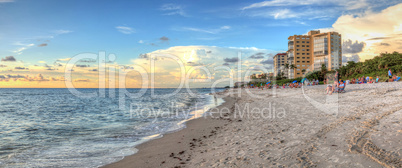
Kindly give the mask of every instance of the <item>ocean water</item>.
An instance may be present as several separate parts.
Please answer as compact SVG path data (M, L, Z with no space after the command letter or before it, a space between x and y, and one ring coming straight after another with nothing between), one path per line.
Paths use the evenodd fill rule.
M210 94L212 89L192 89L192 95L185 88L171 96L166 97L176 89L155 89L153 95L149 89L140 97L134 98L119 96L119 90L105 90L105 95L90 98L76 96L67 89L0 89L0 167L96 167L117 161L136 152L135 146L150 139L158 137L165 133L178 130L186 126L182 123L196 114L219 104L223 100L216 100ZM86 93L99 92L99 89L78 89L79 92ZM131 93L139 93L139 89L127 89ZM116 92L110 95L108 91ZM221 91L221 88L214 91Z

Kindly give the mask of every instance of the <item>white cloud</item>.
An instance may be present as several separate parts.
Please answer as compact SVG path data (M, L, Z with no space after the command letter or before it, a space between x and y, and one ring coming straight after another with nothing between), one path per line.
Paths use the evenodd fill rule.
M72 32L74 31L59 29L61 30L56 30L53 32L57 35L63 34L67 34Z
M138 43L143 44L145 42L143 40L139 40Z
M120 32L124 34L130 34L135 33L135 30L133 28L124 26L117 26L116 29Z
M178 30L182 31L180 30L189 31L200 32L204 33L215 34L221 33L223 31L231 29L231 27L226 25L227 26L221 26L220 28L214 29L205 29L190 27L184 27L180 29L176 29L174 30Z
M188 15L184 12L184 8L182 6L174 4L165 4L161 6L160 10L165 11L164 15L177 15L186 16Z
M23 51L35 45L33 44L24 44L26 45L19 43L16 44L20 45L24 45L24 46L17 49L12 52L19 54L18 55L22 54L22 50Z
M363 60L371 58L377 55L382 52L391 52L395 51L402 52L402 48L399 46L402 46L402 2L400 4L393 6L387 8L381 11L377 12L368 11L354 15L349 14L340 16L334 24L330 28L326 28L320 29L325 32L330 31L335 31L341 33L343 41L348 40L363 42L366 44L364 47L362 52L357 53L361 58Z
M316 0L279 0L274 0L270 1L266 1L255 3L252 4L242 8L243 10L256 8L281 6L297 6L306 5L317 4L318 2L322 2L324 1Z
M72 58L64 58L62 59L57 59L57 61L68 61Z
M255 17L262 17L280 19L296 18L317 19L328 19L341 14L345 14L357 12L364 10L376 8L376 9L393 5L401 2L397 0L380 1L378 0L315 0L272 0L270 1L266 1L255 3L242 7L241 9L244 14L248 16Z

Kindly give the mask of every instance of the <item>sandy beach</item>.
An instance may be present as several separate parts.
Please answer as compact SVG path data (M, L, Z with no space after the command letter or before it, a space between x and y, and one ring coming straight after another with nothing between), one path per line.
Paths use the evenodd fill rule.
M261 90L257 89L233 89L219 94L226 102L216 109L212 109L210 116L189 121L186 128L177 132L165 135L161 138L147 142L136 147L139 152L120 161L103 167L230 167L388 167L402 167L402 103L402 82L353 85L346 85L346 93L326 95L324 85L292 89Z

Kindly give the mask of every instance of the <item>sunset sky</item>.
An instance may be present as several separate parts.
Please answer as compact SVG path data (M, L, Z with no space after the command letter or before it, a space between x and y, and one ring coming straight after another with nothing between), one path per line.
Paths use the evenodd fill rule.
M43 0L0 0L0 88L18 87L63 88L69 83L76 87L98 87L99 83L106 83L106 88L112 82L118 88L118 76L127 73L123 81L126 87L143 87L139 71L148 75L147 87L178 87L183 74L189 78L189 87L208 87L214 83L218 86L230 85L224 79L228 79L231 73L245 75L248 69L250 73L265 69L273 72L272 58L276 53L287 51L287 36L298 34L306 34L309 30L334 31L341 33L343 41L343 61L363 61L383 52L402 51L402 4L400 0L282 0L262 1L250 0L212 1L208 0L174 1L167 0L159 1L134 1L128 2L120 0L113 1ZM106 57L85 58L89 53L100 56L103 52ZM242 79L235 74L232 78L235 82ZM66 72L71 73L71 78L66 76ZM69 64L72 68L66 70ZM71 59L80 57L85 59Z

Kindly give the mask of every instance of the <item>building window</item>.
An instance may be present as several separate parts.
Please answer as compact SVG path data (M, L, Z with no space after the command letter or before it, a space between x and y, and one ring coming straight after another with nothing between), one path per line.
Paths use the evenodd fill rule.
M302 45L302 47L305 47L305 45Z
M298 64L300 61L297 61Z
M302 43L305 43L305 41L302 41Z
M295 54L298 55L300 55L300 53Z
M305 51L305 49L302 49L302 51Z
M299 51L299 49L296 49L296 51Z
M296 73L299 75L301 73Z
M305 59L305 57L302 57L302 59Z
M305 63L305 61L302 61L302 63Z
M308 51L309 51L309 49L305 49Z
M302 53L302 55L305 55L305 53Z
M300 71L300 69L297 69L297 71Z
M306 46L309 47L309 45Z
M309 53L306 54L309 55Z
M300 57L297 57L297 59L300 59Z
M305 42L308 43L309 43L309 41Z
M297 65L297 67L300 67L300 65Z
M307 59L310 59L310 57L307 57Z
M307 63L310 63L310 61L307 61Z
M299 41L296 41L296 43L299 43Z
M296 47L299 47L299 45L296 45Z

